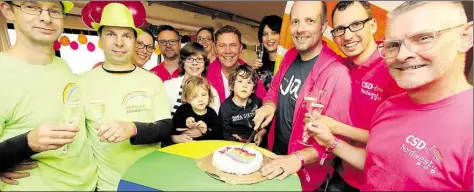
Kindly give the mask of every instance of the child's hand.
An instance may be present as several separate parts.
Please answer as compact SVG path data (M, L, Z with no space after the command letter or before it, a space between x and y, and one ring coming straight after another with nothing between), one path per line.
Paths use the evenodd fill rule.
M205 134L207 131L207 124L202 121L198 121L197 124L197 128L203 133L201 134Z
M195 119L192 117L188 117L186 120L186 126L189 128L194 128L196 125Z
M261 142L263 137L266 133L267 131L264 129L260 130L254 137L254 139L253 139L256 145L257 145L258 147Z
M244 142L244 138L243 140L239 135L235 134L233 134L231 135L239 141L242 142Z
M193 141L192 137L188 136L190 135L184 134L180 134L182 135L172 135L171 138L174 143L182 143L189 142Z

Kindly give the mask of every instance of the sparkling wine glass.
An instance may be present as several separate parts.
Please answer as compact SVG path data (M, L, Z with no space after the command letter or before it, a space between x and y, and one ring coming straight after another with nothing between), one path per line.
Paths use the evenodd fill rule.
M324 95L325 91L321 89L316 88L316 86L311 86L309 90L306 94L304 98L304 105L306 109L309 114L311 120L315 120L316 119L321 115L323 111L325 106L322 102L322 96ZM308 139L310 138L310 134L306 128L304 128L304 131L301 140L297 140L297 142L303 145L307 146L311 146L311 143L308 143Z
M64 122L68 124L70 124L76 127L80 126L81 120L82 119L83 121L84 107L83 103L79 102L69 102L65 104L64 109ZM68 156L68 144L67 144L60 148L58 154L57 152L57 157L64 158Z
M263 43L257 43L259 44L255 45L255 51L257 55L257 58L261 60L262 60L264 51L264 47Z
M95 121L96 123L96 128L95 128L97 131L104 122L105 110L105 106L104 102L100 101L95 101L90 103L89 102L89 106L90 114L92 118L91 120ZM105 141L101 144L103 145L96 146L99 148L103 148L107 147L108 144L107 141Z

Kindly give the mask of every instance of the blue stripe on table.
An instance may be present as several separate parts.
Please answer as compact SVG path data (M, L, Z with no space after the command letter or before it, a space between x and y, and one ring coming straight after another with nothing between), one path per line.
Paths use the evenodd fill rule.
M131 182L126 181L124 180L120 180L118 187L118 191L161 191L156 189L155 189L141 185Z

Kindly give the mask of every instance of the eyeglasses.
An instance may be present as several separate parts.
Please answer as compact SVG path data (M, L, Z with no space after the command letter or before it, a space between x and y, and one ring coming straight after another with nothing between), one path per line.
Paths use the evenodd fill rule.
M417 33L408 37L403 40L387 40L382 42L384 43L379 44L377 48L382 58L392 58L397 56L400 50L402 43L409 50L416 53L428 50L433 48L437 40L442 33L450 30L455 28L463 26L465 24L461 24L456 26L436 31L432 31Z
M198 37L197 40L199 42L208 42L212 41L212 37L208 37L210 36L204 38Z
M332 33L333 37L337 37L341 36L345 34L346 29L348 29L352 32L355 32L360 30L364 28L364 24L373 19L370 17L366 19L361 21L357 21L352 23L348 26L344 27L338 27L332 30L331 31L331 35Z
M191 63L195 61L197 62L195 63L203 63L204 61L204 59L202 58L195 58L189 57L185 59L186 62Z
M159 45L164 46L165 46L169 43L171 45L175 45L181 40L175 39L173 40L158 40Z
M146 51L150 52L148 53L153 53L155 49L155 47L151 44L145 45L144 42L140 41L137 41L136 46L136 48L141 49L145 48L146 46Z
M52 18L61 19L65 18L66 13L60 10L56 9L42 9L42 8L38 6L30 5L25 4L19 5L12 3L10 3L10 4L20 8L20 10L24 12L25 13L33 15L41 15L43 11L47 11L48 12L50 17Z

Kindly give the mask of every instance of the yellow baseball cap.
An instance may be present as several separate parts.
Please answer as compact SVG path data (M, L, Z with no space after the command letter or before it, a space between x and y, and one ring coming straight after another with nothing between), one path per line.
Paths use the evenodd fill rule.
M64 8L64 12L66 12L66 13L70 11L74 6L73 2L71 1L61 1L62 4Z
M128 8L124 5L120 3L108 3L103 10L101 19L100 23L98 23L92 22L92 26L95 30L99 30L102 26L126 27L132 28L132 29L136 31L137 35L140 35L142 32L142 30L136 27L134 21L132 14L129 8Z

